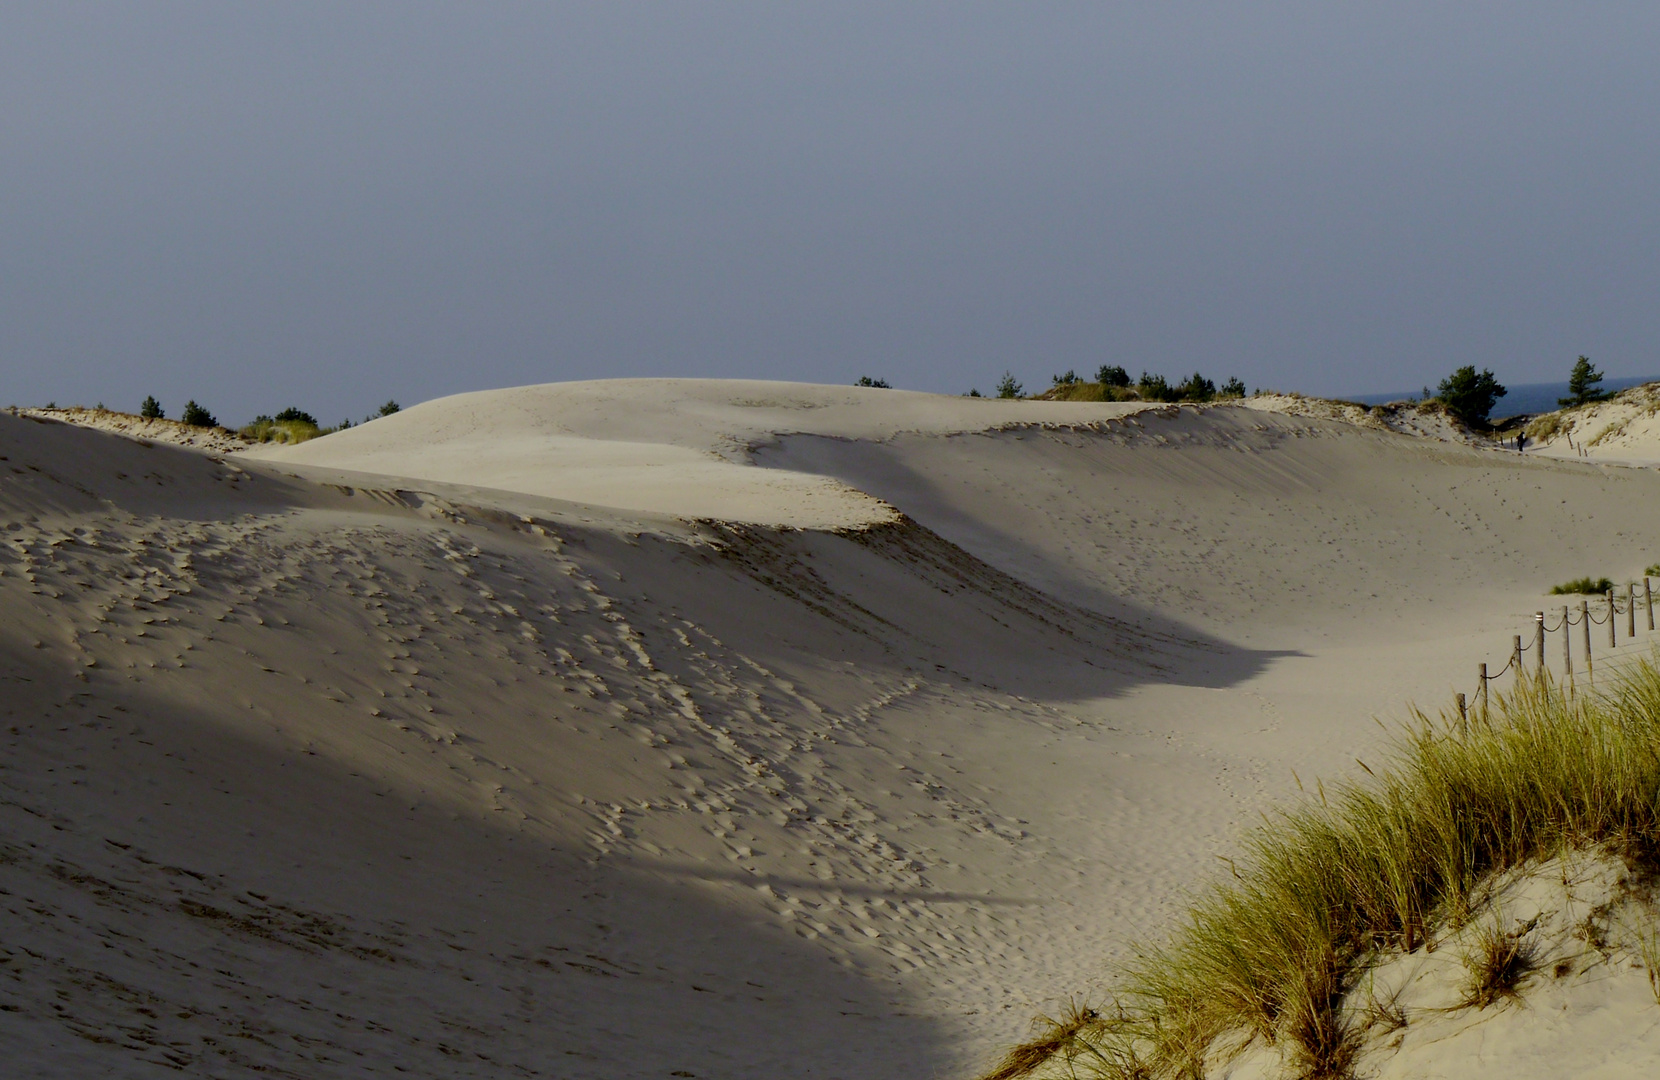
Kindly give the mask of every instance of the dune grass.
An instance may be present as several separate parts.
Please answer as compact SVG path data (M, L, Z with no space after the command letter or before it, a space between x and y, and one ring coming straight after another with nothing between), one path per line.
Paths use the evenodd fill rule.
M1603 595L1615 587L1613 582L1606 577L1594 579L1587 576L1554 586L1549 591L1549 595Z
M1248 836L1231 874L1201 892L1167 943L1142 949L1119 979L1115 1003L1098 1011L1078 1006L1059 1020L1041 1020L1038 1038L1012 1051L991 1077L1199 1078L1206 1063L1258 1040L1280 1047L1303 1077L1347 1077L1360 1035L1343 999L1372 962L1393 950L1413 951L1470 921L1476 885L1489 875L1572 848L1603 847L1636 864L1655 866L1660 848L1660 669L1653 658L1638 661L1599 693L1565 692L1547 680L1495 697L1491 709L1462 732L1450 713L1433 721L1417 711L1395 746L1391 763L1365 782L1320 788L1320 796L1279 812ZM1472 1001L1513 993L1530 959L1495 929L1490 945L1469 958Z
M262 416L240 429L237 435L251 442L301 443L317 437L326 432L314 423L292 420L278 420Z

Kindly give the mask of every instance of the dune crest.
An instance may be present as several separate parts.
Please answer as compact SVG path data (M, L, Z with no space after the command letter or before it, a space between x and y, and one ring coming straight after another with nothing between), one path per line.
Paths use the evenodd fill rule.
M1641 569L1643 538L1660 532L1660 476L1488 452L1325 420L1244 410L977 401L883 390L642 380L462 396L280 451L218 455L0 415L0 816L7 828L0 878L0 1026L26 1074L274 1071L329 1078L395 1064L421 1075L619 1075L910 1077L970 1073L1058 999L1093 986L1128 939L1174 915L1179 894L1299 775L1339 775L1383 736L1372 719L1408 699L1442 701L1571 575ZM511 453L467 463L498 423ZM690 461L708 471L656 487L649 474ZM595 461L619 470L583 489Z

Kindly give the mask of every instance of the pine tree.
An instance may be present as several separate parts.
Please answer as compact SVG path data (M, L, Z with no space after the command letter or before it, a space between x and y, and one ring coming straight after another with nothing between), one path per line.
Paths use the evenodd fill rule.
M1004 375L997 384L997 397L1007 399L1012 399L1021 397L1023 393L1023 385L1013 377L1011 372L1006 371Z
M1485 425L1496 400L1508 392L1496 379L1491 371L1484 369L1479 375L1471 364L1456 370L1439 384L1437 397L1460 421L1469 426Z
M198 427L218 427L218 421L209 411L191 399L186 405L181 415L181 421L186 425Z
M1612 396L1611 392L1601 389L1600 385L1604 376L1592 364L1587 356L1580 355L1570 373L1568 397L1558 399L1558 407L1571 407L1604 400Z
M141 417L148 419L165 419L165 413L157 399L153 395L146 397L142 404L140 413Z

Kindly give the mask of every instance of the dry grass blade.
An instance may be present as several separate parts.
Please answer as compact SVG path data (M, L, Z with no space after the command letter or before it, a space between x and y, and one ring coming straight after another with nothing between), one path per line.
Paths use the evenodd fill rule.
M1058 1055L1066 1057L1069 1051L1079 1048L1079 1036L1100 1026L1101 1018L1097 1011L1073 1002L1061 1018L1038 1017L1034 1024L1036 1037L1011 1049L993 1070L982 1075L978 1080L1013 1080L1030 1075Z

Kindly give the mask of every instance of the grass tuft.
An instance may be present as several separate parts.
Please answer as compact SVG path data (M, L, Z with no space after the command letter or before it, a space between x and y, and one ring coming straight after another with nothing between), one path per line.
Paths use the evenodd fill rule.
M1167 942L1142 949L1118 983L1123 1006L1110 1022L1079 1008L1009 1055L991 1076L1005 1080L1027 1075L1197 1077L1212 1063L1257 1042L1276 1047L1309 1078L1348 1075L1366 1013L1342 1007L1372 963L1388 951L1416 951L1471 920L1482 881L1497 873L1573 849L1603 847L1637 865L1660 866L1660 665L1654 658L1639 661L1599 692L1565 692L1546 679L1494 697L1486 717L1463 732L1450 711L1433 720L1414 710L1389 763L1364 783L1322 786L1323 795L1280 811L1244 839L1244 856L1197 897ZM1471 955L1470 1003L1484 1005L1515 991L1536 962L1522 932L1506 935L1495 925ZM1144 1072L1124 1072L1125 1060Z
M1549 595L1603 595L1614 588L1614 583L1606 577L1595 579L1588 577L1582 577L1552 587L1549 591Z
M1464 1005L1485 1008L1501 999L1517 997L1524 978L1538 968L1537 951L1526 935L1529 927L1506 932L1497 921L1484 924L1476 932L1470 949L1462 958L1467 974Z

